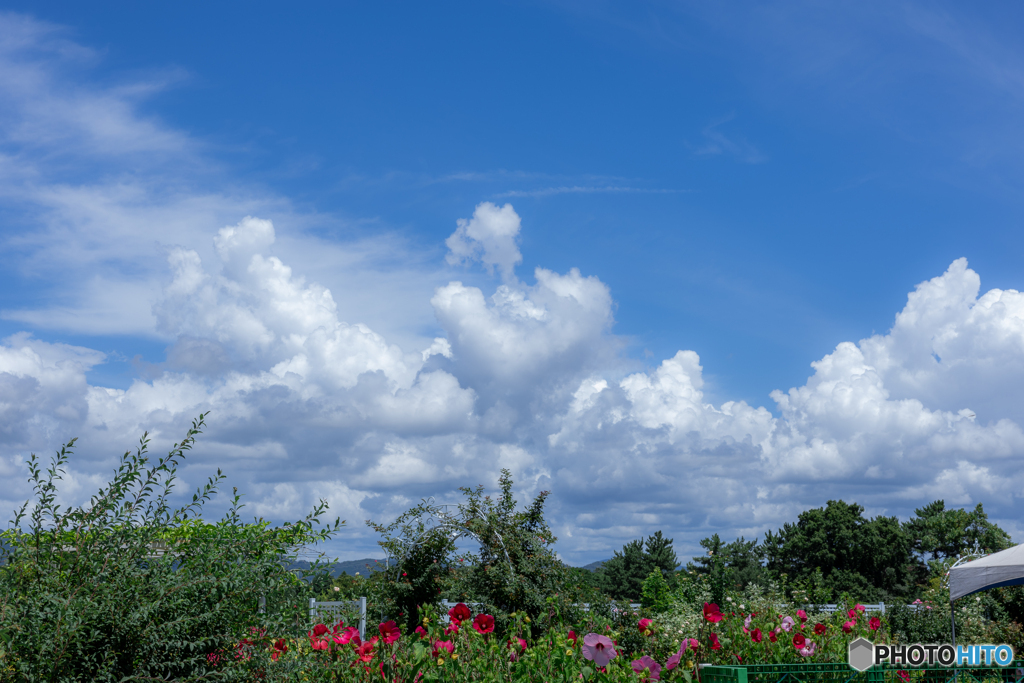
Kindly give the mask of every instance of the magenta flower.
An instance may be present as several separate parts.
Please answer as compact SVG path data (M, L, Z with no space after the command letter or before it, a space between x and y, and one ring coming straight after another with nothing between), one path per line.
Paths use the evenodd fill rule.
M432 655L435 659L439 656L444 656L446 653L450 655L450 654L454 653L454 643L451 641L441 641L439 640L434 642Z
M359 641L359 632L357 628L353 627L347 627L342 632L335 635L333 637L334 642L342 645L347 644L353 641L354 638Z
M631 665L635 672L642 676L642 680L660 680L660 672L661 668L660 664L649 656L645 655L644 656L632 662Z
M801 609L796 612L797 616L802 620L800 621L806 621L808 617L807 616L806 612Z
M606 636L594 633L589 633L584 638L584 643L582 647L582 653L585 659L594 662L595 666L602 667L607 666L608 662L617 656L613 641Z
M667 659L665 669L670 670L674 669L680 662L684 653L685 653L688 648L697 649L698 643L696 639L683 638L681 642L678 651Z
M781 626L782 629L787 632L791 631L796 621L791 617L787 616L782 619Z

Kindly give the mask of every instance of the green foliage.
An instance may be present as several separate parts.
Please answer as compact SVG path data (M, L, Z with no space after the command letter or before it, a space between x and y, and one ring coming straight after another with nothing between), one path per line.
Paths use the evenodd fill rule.
M671 600L671 591L669 585L660 569L655 567L644 581L642 589L642 598L641 602L642 606L654 613L661 613L668 610Z
M667 580L673 580L678 562L676 554L672 547L673 540L663 536L660 530L645 540L641 538L628 543L600 568L597 572L599 584L606 593L614 599L634 601L642 596L644 580L657 568Z
M297 546L329 538L340 525L316 529L327 504L321 503L302 521L273 530L263 520L243 525L239 515L241 504L237 491L226 516L215 524L200 523L198 516L224 476L219 472L193 495L192 502L175 510L169 502L178 466L201 432L205 416L201 415L168 455L151 462L147 453L148 437L144 435L136 451L123 454L111 482L81 507L62 507L56 503L59 483L73 451L74 439L62 448L45 471L34 454L28 464L36 500L23 506L4 535L4 564L0 569L0 634L5 664L19 680L71 681L186 680L209 675L208 655L226 652L236 645L243 634L271 628L280 631L294 625L293 614L283 603L261 615L256 611L260 594L273 606L275 596L294 590L303 582L285 568Z

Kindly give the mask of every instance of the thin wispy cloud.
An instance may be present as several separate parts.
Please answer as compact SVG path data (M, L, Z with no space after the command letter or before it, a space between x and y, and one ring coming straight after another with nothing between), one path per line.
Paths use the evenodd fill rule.
M497 198L534 197L533 198L565 194L633 193L638 194L677 194L694 192L694 190L686 189L646 188L623 186L580 186L564 186L550 187L528 190L512 190L492 195Z
M736 118L733 113L710 124L701 131L705 142L694 150L694 154L699 156L714 155L730 155L742 162L752 164L766 163L769 158L755 146L741 136L733 135L726 135L722 127Z

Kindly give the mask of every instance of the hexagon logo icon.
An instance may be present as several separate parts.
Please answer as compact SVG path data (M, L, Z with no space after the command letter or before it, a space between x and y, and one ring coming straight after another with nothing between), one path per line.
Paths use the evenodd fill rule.
M860 637L849 643L848 650L848 663L854 669L861 672L865 671L873 665L874 661L874 646L872 642L862 637Z

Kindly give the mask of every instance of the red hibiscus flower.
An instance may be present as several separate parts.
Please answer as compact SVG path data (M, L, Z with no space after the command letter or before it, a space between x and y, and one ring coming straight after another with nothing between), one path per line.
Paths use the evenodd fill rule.
M578 637L573 630L570 630L567 637L572 641L575 646Z
M770 642L774 643L777 642L777 636L776 632L774 630L770 631L769 631L768 635Z
M796 649L801 649L804 647L806 640L803 634L798 633L793 637L792 642Z
M328 627L323 624L316 624L312 632L314 636L318 638L328 632Z
M374 637L369 640L359 645L356 649L357 660L366 663L370 662L373 658L374 654L374 647L378 640L378 637Z
M284 638L281 638L274 642L273 649L271 655L272 661L276 661L280 655L284 654L288 651L288 647L286 642Z
M870 618L868 626L871 630L876 631L881 627L881 622L878 616Z
M448 614L452 621L458 623L470 619L472 615L470 610L465 604L460 602L449 610Z
M492 615L484 614L479 614L474 620L472 624L473 629L482 634L490 633L494 631L494 618Z
M379 631L385 644L391 644L399 640L401 635L400 630L396 623L392 620L379 624Z
M762 642L762 633L759 628L755 628L751 634L751 639L754 643L758 643Z
M850 633L852 629L857 623L853 621L847 621L842 624L842 629L844 633Z
M651 619L644 618L639 620L638 625L638 630L646 635L650 635L651 630L650 628L652 623L653 623Z
M802 621L806 621L808 617L807 616L806 612L801 609L796 611L796 613L798 617Z
M814 633L817 635L822 635L826 633L827 627L825 623L819 623L814 626Z
M722 620L724 616L721 612L719 606L714 603L705 603L703 609L703 614L706 620L712 623L716 623Z
M710 633L709 638L711 645L711 650L720 650L722 646L719 641L717 634L713 633Z

